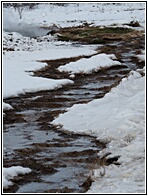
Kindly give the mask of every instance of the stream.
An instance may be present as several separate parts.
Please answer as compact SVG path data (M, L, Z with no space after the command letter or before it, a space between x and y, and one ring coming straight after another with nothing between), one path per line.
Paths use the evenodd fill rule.
M122 62L122 66L116 66L93 73L89 75L76 74L73 85L67 85L59 89L52 91L42 91L34 93L27 93L18 97L9 98L4 100L4 102L11 104L14 110L6 111L4 119L4 131L3 135L4 151L4 159L3 163L4 167L8 167L18 165L31 168L32 172L26 175L20 176L13 180L14 185L3 191L6 193L8 192L15 193L83 193L87 191L92 183L89 178L92 170L100 167L101 163L97 153L105 147L105 145L96 140L96 138L92 136L72 133L62 129L61 127L55 127L50 124L51 121L61 113L65 112L66 108L73 106L75 104L86 103L95 99L101 98L115 86L118 85L122 78L127 76L130 70L135 70L144 66L144 62L139 62L135 55L140 53L140 51L144 49L145 41L144 36L129 40L128 42L122 41L111 42L102 46L101 50L106 53L115 54L118 60ZM48 78L68 78L68 74L64 73L59 73L56 68L67 63L78 60L75 58L66 58L61 60L57 60L45 61L50 65L41 70L35 72L35 76L40 76Z

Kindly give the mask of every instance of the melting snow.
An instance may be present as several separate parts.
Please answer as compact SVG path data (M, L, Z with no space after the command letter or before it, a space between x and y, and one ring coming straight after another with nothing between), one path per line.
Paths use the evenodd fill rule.
M118 160L119 165L113 165L105 166L105 176L100 178L100 170L95 170L93 175L94 181L88 193L145 193L145 163L144 159L145 155L145 89L145 78L140 75L145 69L131 72L128 78L124 78L121 83L107 94L101 99L95 100L87 104L79 104L69 108L65 114L61 114L58 118L53 121L54 124L62 124L65 129L72 131L86 133L97 136L100 141L108 142L106 150L99 153L99 156L110 153L107 157L107 159L117 156L121 156ZM24 37L17 33L10 33L4 32L3 37L4 47L13 48L14 51L4 52L3 65L3 97L16 96L21 93L36 91L46 89L53 89L74 81L66 79L57 80L34 77L31 76L31 71L39 69L47 65L36 60L55 59L59 59L65 57L70 57L74 56L96 54L95 46L74 46L70 43L64 42L57 42L50 36L46 36L37 40ZM23 18L19 19L18 14L13 8L4 8L3 12L3 16L4 29L9 29L11 32L11 27L25 26L29 25L46 27L55 25L59 27L76 26L81 25L86 22L92 25L106 26L107 25L125 26L124 23L128 23L134 20L139 22L141 26L136 29L143 29L145 25L145 3L106 3L81 3L79 4L75 3L65 7L57 6L50 4L45 4L39 5L35 10L26 10L23 14ZM67 71L72 73L70 78L74 78L74 73L85 72L91 72L103 66L112 66L119 63L109 56L105 54L100 54L87 59L82 59L74 63L70 63L58 69L61 71ZM12 184L11 179L20 174L28 173L32 170L19 166L3 168L3 186L6 187ZM141 61L145 60L144 53L137 56ZM4 103L4 109L12 109L10 105ZM80 63L85 63L85 67L80 65ZM88 66L88 63L92 63L91 67Z
M15 177L19 175L23 175L31 172L31 169L22 167L20 166L14 166L7 168L3 168L3 187L6 188L11 185L13 185L12 181L11 180Z
M70 72L71 74L80 73L87 73L85 74L91 73L100 69L109 67L117 65L121 65L122 64L118 61L114 61L110 59L113 58L115 59L115 55L99 54L98 55L92 56L92 57L88 59L89 58L83 58L79 60L76 62L71 62L63 66L61 66L57 69L61 72Z

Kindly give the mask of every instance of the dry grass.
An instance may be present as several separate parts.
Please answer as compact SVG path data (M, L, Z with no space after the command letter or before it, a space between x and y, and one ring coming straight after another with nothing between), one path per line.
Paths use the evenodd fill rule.
M105 43L109 41L120 40L128 39L130 37L137 36L138 33L138 37L141 32L129 28L115 27L102 27L104 28L96 27L73 27L69 28L64 28L59 30L57 35L59 40L64 41L77 41L83 43L92 44L96 44Z

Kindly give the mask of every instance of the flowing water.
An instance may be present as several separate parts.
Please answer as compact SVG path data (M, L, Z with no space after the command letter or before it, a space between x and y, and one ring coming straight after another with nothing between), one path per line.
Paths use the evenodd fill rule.
M54 193L58 192L62 193L67 192L86 192L92 183L88 180L91 172L93 168L99 168L100 164L100 161L97 154L101 149L105 148L105 144L102 144L93 137L86 135L74 134L61 129L60 127L55 127L50 124L50 122L67 108L78 103L86 103L97 98L101 98L115 86L120 82L122 78L128 75L129 71L135 69L144 67L144 63L138 61L134 56L144 49L144 37L141 37L132 43L132 39L130 42L121 41L107 44L102 47L102 51L106 51L106 53L113 53L117 56L118 60L122 62L122 66L116 66L87 75L78 75L73 79L75 83L72 85L67 85L62 88L51 91L43 91L35 93L27 93L18 97L10 98L3 101L10 104L13 106L14 110L5 112L3 141L4 145L4 167L8 167L18 165L31 168L32 172L29 174L17 177L14 181L14 185L3 191L5 192L28 193ZM64 73L58 73L56 68L60 65L77 60L73 58L59 60L49 61L46 62L51 65L41 71L35 72L35 75L50 78L63 78ZM65 72L65 77L69 77L68 76Z

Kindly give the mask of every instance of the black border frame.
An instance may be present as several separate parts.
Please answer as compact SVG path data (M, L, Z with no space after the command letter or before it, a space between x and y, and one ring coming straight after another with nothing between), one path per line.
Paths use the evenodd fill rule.
M1 195L147 195L147 67L146 69L147 65L147 1L41 1L1 1L1 61L3 62L2 57L3 55L3 47L2 43L3 37L2 31L3 31L2 25L3 15L2 11L3 7L3 3L26 3L145 3L146 6L144 7L146 8L145 13L145 51L146 57L145 64L146 74L146 78L145 85L146 83L145 92L146 92L145 97L146 108L145 115L145 138L145 156L146 154L145 161L145 170L146 168L145 175L145 182L146 192L142 194L137 193L127 194L122 194L116 193L118 194L113 193L107 194L102 194L96 193L92 194L82 193L63 193L65 194L59 193L52 194L36 193L28 193L30 194L24 193L18 193L20 194L14 193L3 193L3 189L2 176L1 177ZM3 166L2 162L3 159L2 154L3 156L2 150L3 152L3 145L2 147L3 141L3 118L3 96L2 98L3 92L3 80L2 82L3 76L2 78L3 70L3 63L1 65L1 175L3 172Z

